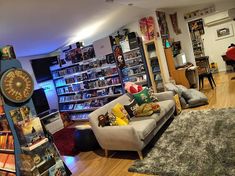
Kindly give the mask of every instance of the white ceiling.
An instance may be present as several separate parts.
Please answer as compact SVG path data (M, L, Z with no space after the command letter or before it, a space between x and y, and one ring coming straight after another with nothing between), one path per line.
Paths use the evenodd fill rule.
M41 54L51 52L64 45L78 41L85 41L85 44L109 35L121 27L140 18L152 12L150 9L179 7L207 3L218 1L224 1L222 0L114 0L114 2L108 3L103 0L19 0L0 0L0 46L9 44L14 46L17 57ZM129 3L133 3L133 6L128 6Z

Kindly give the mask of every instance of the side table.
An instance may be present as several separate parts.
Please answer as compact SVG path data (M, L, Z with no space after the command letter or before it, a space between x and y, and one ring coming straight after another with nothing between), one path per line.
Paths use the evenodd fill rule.
M81 151L89 151L94 150L100 147L93 132L90 125L79 125L75 127L76 129L74 135L75 145L75 149Z

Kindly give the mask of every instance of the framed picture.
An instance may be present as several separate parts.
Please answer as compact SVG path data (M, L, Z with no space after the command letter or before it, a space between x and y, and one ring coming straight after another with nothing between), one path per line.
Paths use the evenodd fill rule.
M203 33L204 35L204 29L203 20L202 19L198 19L193 21L188 22L189 29L190 33L192 33L199 32L201 36Z
M227 24L229 25L225 25L221 26L215 30L215 39L218 40L234 36L233 28L232 24Z

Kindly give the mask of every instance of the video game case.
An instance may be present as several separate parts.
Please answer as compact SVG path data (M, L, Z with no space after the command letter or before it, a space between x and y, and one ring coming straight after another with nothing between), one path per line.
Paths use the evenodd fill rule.
M58 152L54 145L48 142L46 142L39 147L34 149L35 150L29 151L25 151L24 154L32 156L32 157L34 164L37 168L40 174L41 174L46 171L51 167L56 164L56 162L60 160L60 157Z
M35 166L34 161L32 156L27 154L20 154L20 163L19 161L20 165L19 164L20 168L20 172L21 176L38 176L40 175L37 167Z
M40 119L37 117L33 118L29 107L25 106L12 110L9 112L12 119L15 125L16 132L19 140L19 142L21 145L22 146L28 147L36 143L45 138L45 134L44 134Z

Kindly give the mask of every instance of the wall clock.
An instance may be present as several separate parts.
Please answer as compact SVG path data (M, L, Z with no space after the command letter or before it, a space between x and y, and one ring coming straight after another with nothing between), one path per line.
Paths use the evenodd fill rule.
M12 102L17 103L22 103L26 101L32 96L34 88L34 84L32 78L29 73L25 71L22 69L16 68L12 68L3 73L2 77L1 78L1 91L5 98Z

